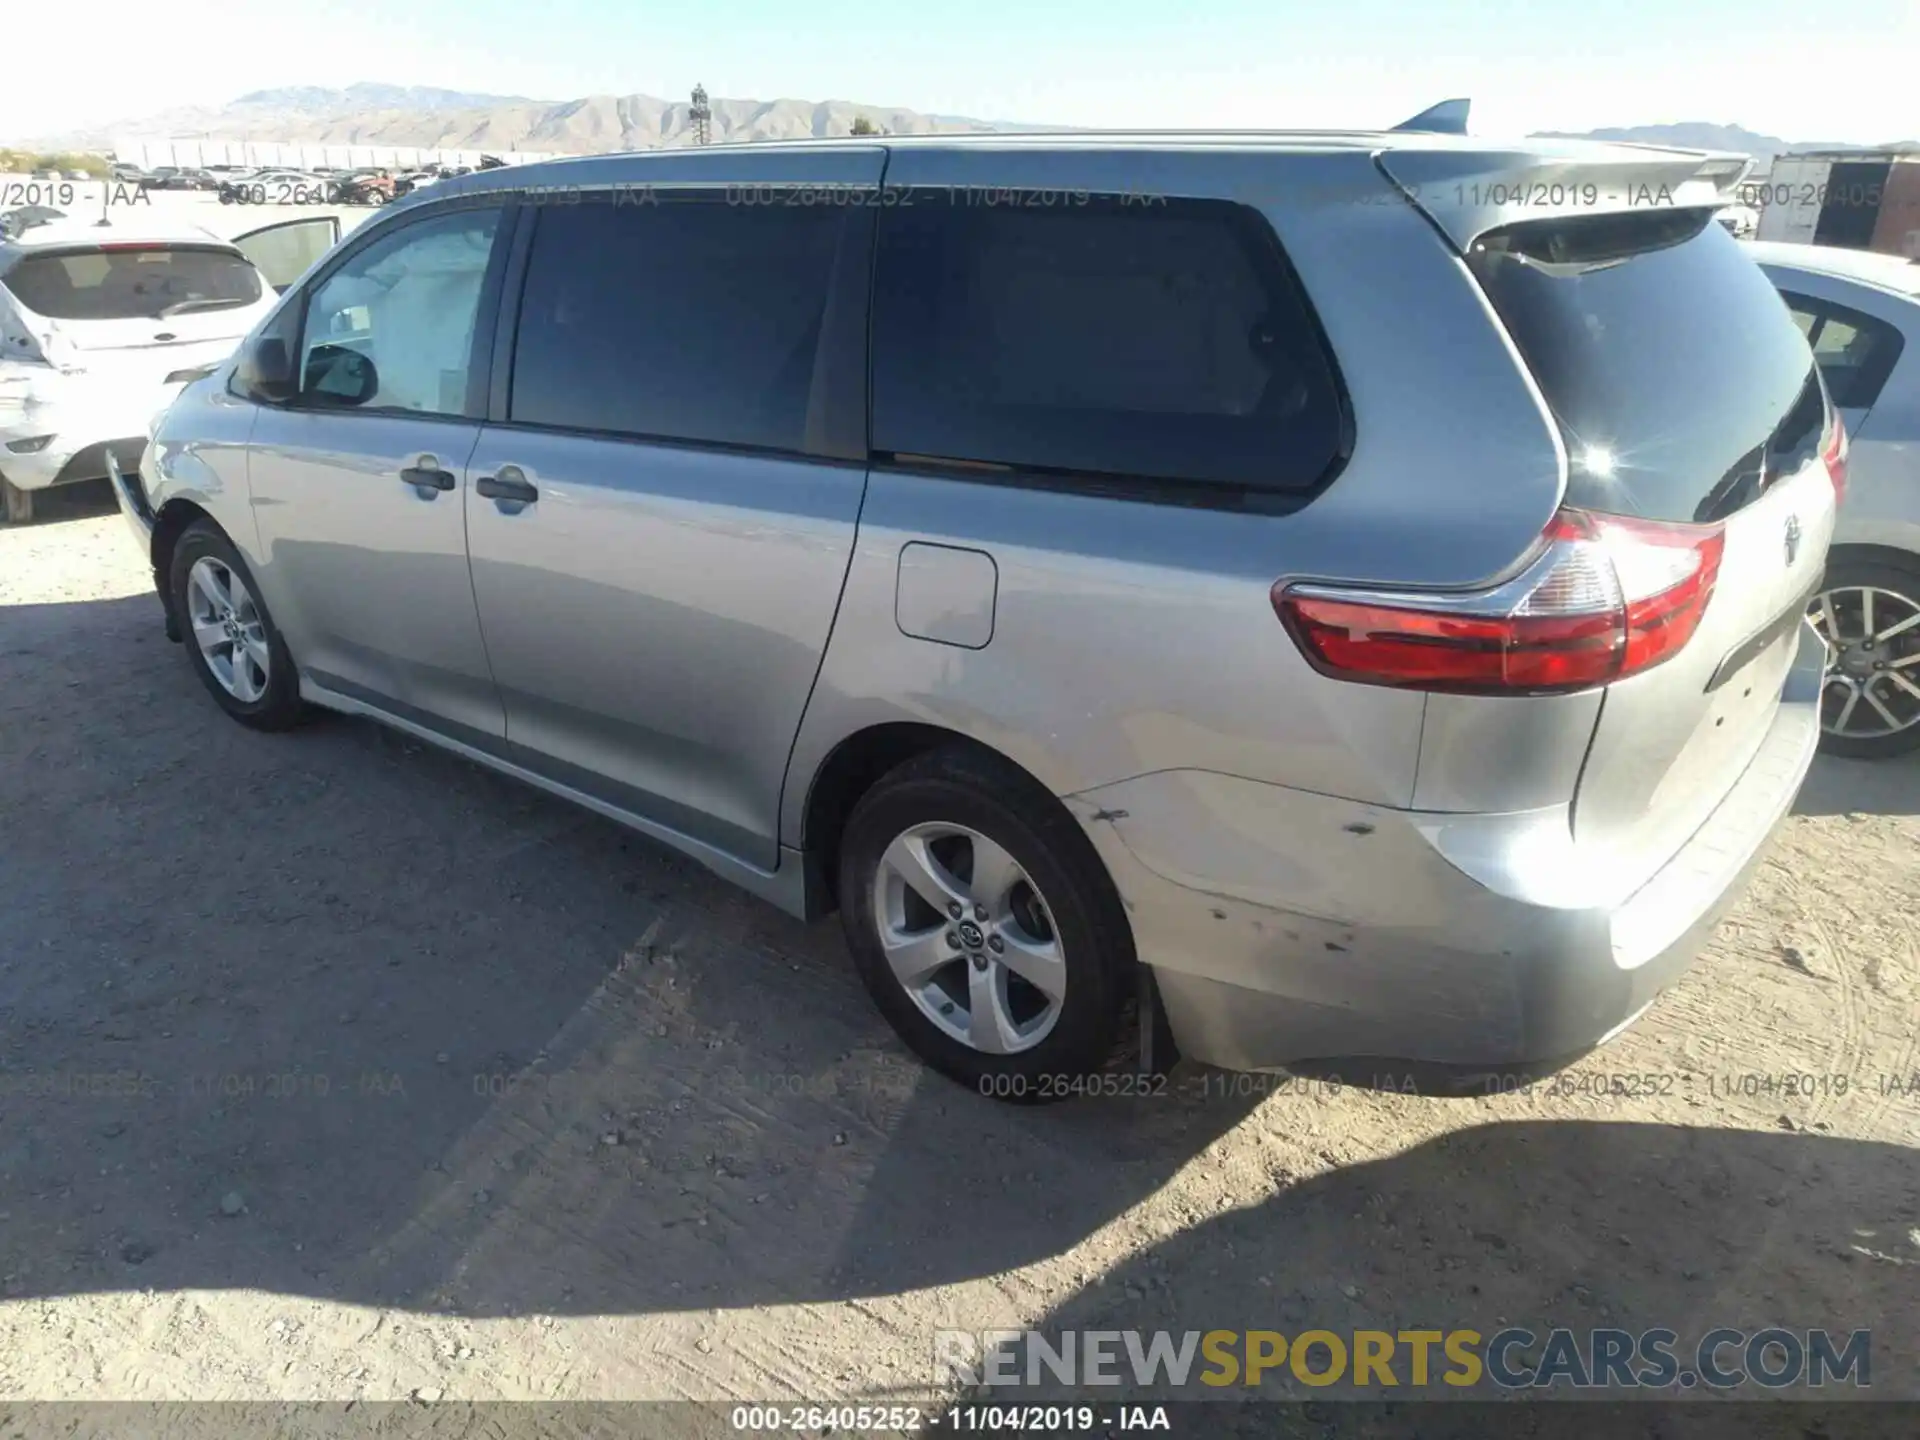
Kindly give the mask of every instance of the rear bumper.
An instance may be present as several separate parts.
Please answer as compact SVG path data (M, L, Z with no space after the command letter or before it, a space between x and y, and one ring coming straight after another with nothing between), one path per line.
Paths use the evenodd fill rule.
M1228 1069L1260 1070L1314 1062L1401 1061L1467 1071L1538 1068L1588 1051L1630 1022L1684 971L1738 896L1791 805L1815 753L1824 644L1804 625L1779 712L1755 758L1698 831L1650 877L1636 876L1572 846L1565 807L1495 816L1418 815L1202 772L1163 772L1071 798L1127 904L1141 958L1152 966L1173 1031L1185 1054Z
M19 489L34 491L70 484L109 478L107 459L110 452L128 469L136 469L145 443L142 437L125 437L88 443L74 448L70 437L56 437L46 448L34 453L15 453L0 446L0 472Z
M177 396L181 384L117 379L110 374L60 373L38 366L0 365L0 470L18 489L29 490L110 478L105 458L110 449L125 470L137 468L152 418ZM32 454L12 451L9 444L44 439L46 444ZM184 347L193 354L205 353L205 346ZM191 355L182 355L180 363L187 366Z
M145 444L144 423L166 398L142 395L134 402L121 401L109 407L70 403L27 402L16 396L0 417L0 471L18 489L33 490L108 478L106 456L110 449L127 469L136 467ZM44 439L43 447L29 453L12 449L11 444Z

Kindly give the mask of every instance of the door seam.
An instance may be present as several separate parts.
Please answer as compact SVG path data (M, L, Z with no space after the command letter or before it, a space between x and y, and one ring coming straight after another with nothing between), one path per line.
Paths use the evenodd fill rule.
M481 444L486 427L483 422L475 431L472 444L462 465L460 494L463 549L468 575L470 598L483 655L501 712L503 744L512 745L510 717L492 660L490 645L486 636L484 618L477 596L477 587L474 580L470 530L471 510L469 499L472 488L472 461Z

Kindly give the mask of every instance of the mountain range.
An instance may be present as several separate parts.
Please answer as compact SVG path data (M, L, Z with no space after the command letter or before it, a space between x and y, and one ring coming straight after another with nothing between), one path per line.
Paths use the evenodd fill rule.
M559 102L515 96L365 83L338 89L291 87L252 92L218 108L188 107L33 140L30 147L45 150L103 150L120 137L195 138L534 152L589 153L672 147L693 143L690 100L670 101L646 95L597 95ZM711 98L711 136L715 142L817 138L849 134L856 118L893 134L1019 130L1039 127L919 113L910 109L840 101L758 100Z
M305 85L253 91L219 107L189 107L32 140L31 147L47 150L106 150L121 136L219 139L567 153L589 153L682 146L693 142L690 103L641 95L597 95L559 102L528 97L365 82L338 89ZM856 118L893 134L1014 131L1044 128L1026 124L922 113L907 109L841 101L710 99L714 141L798 139L848 135ZM1794 142L1734 125L1685 122L1572 132L1546 131L1541 135L1626 141L1748 153L1764 164L1787 150L1869 148L1836 142ZM1920 148L1908 140L1893 148Z

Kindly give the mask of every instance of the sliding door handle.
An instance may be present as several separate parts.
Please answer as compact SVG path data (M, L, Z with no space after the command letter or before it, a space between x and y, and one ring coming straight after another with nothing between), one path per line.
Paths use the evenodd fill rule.
M516 466L503 466L496 475L480 477L475 483L475 492L483 497L506 503L525 505L538 501L538 490Z

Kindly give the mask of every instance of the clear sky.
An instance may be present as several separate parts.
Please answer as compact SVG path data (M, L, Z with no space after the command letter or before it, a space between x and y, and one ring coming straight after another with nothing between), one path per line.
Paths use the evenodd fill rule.
M632 0L110 0L20 0L0 27L0 139L195 105L219 105L253 88L372 80L561 99L602 92L683 97L697 80L717 96L848 100L984 118L1085 125L1372 126L1390 124L1439 99L1464 94L1475 100L1474 131L1489 134L1687 120L1735 123L1790 139L1868 143L1920 137L1920 0L1587 0L1460 0L1432 5L1356 0L1308 5L1285 0L970 0L957 4L840 0L733 0L665 5Z

